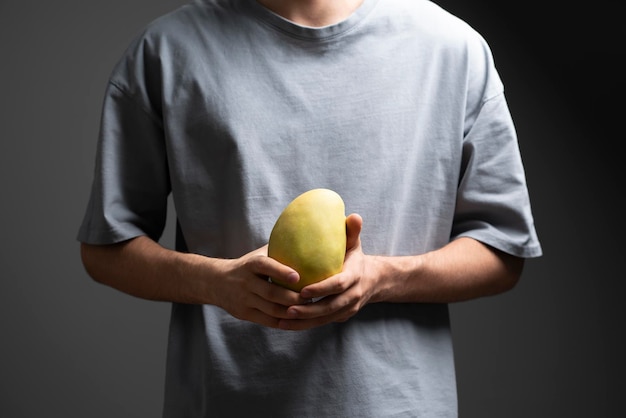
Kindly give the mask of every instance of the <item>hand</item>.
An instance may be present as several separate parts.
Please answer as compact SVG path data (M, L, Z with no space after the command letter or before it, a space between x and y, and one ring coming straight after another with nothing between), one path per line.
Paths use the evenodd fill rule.
M278 328L281 320L289 318L287 311L290 306L307 303L308 299L303 299L300 294L269 282L268 277L278 278L287 282L296 282L299 278L298 273L294 270L267 256L267 245L236 259L232 260L219 260L222 264L220 277L217 281L214 295L215 305L219 306L236 318L253 322L270 327Z
M286 319L281 319L278 324L281 329L300 330L320 326L332 322L341 322L345 321L354 315L365 305L370 301L374 293L376 275L368 274L374 272L370 265L372 260L362 252L360 237L363 220L358 214L352 214L346 218L347 234L346 255L342 272L317 283L304 287L300 294L301 299L309 300L322 297L317 302L305 304L298 303L291 306L286 310Z

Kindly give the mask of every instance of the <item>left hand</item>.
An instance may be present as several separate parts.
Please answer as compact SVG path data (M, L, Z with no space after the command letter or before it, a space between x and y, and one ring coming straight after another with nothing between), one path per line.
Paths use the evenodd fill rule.
M365 305L370 301L374 293L376 278L375 271L370 264L372 259L363 253L361 245L360 234L363 222L361 216L357 214L351 214L346 218L347 236L346 255L342 272L328 278L320 282L304 287L300 294L302 298L307 299L323 298L315 302L307 304L290 306L287 311L287 316L291 319L282 319L279 323L279 328L291 330L300 330L312 328L333 322L344 322L354 315Z

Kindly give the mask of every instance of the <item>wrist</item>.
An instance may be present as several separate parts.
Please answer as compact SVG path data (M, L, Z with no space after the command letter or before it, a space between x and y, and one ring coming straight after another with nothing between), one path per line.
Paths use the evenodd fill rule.
M414 301L409 286L413 278L419 270L422 259L418 256L371 256L367 268L374 280L374 292L370 302L409 302Z
M389 296L391 292L392 284L390 282L391 272L392 264L388 258L384 256L365 256L367 261L365 265L365 273L369 276L372 283L372 294L370 298L370 303L385 302L389 301Z
M225 264L227 260L218 259L196 254L183 253L179 253L181 258L180 267L178 276L182 285L180 289L183 293L181 299L193 304L210 304L217 305L219 300L218 296L219 292L217 288L222 280L225 269Z

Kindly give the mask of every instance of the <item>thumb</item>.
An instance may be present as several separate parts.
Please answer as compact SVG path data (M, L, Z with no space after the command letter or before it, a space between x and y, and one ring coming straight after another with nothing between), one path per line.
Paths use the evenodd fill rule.
M361 246L360 238L360 234L362 229L363 221L361 216L354 213L349 215L346 219L346 232L347 236L346 247L346 251L349 251Z

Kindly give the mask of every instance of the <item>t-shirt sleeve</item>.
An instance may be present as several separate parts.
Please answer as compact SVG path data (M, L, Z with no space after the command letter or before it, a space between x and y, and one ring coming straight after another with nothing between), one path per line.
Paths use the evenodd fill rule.
M464 236L471 237L500 250L521 257L537 257L542 253L535 229L525 175L516 134L504 94L500 93L483 101L470 129L464 139L462 165L452 235L452 239Z
M452 239L464 236L471 237L500 250L521 257L537 257L543 253L535 229L524 169L515 128L505 96L503 84L496 69L491 49L480 35L470 38L468 50L469 83L462 153L462 159L455 214L451 235Z
M158 240L162 233L166 222L167 200L170 189L167 160L161 119L153 110L141 100L141 95L130 93L118 84L112 81L108 85L104 99L92 189L84 217L77 237L79 241L92 244L109 244L123 241L142 235Z

